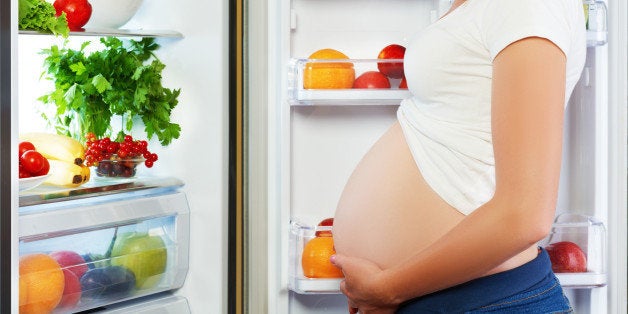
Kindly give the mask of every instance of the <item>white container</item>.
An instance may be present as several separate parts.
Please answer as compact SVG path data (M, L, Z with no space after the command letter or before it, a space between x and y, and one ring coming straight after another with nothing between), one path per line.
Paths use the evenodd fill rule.
M92 6L92 14L88 22L84 27L87 29L117 29L128 23L131 18L135 15L143 2L143 0L88 0Z

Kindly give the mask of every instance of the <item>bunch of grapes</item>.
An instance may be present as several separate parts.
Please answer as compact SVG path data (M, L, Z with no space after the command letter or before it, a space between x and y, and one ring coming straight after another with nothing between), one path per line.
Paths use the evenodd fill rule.
M148 143L144 140L134 140L131 135L125 135L124 140L120 142L113 141L108 137L97 139L95 135L91 132L86 135L86 147L85 162L87 166L99 166L98 171L102 170L110 174L112 170L121 174L128 169L99 169L112 167L110 162L102 163L104 161L110 161L114 163L113 167L116 167L119 161L137 160L143 157L145 166L150 169L158 159L157 154L151 153L148 149ZM133 174L128 174L125 176L130 176Z

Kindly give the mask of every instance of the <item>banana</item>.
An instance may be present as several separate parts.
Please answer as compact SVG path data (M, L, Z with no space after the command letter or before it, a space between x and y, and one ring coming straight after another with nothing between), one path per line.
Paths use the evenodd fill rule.
M31 142L35 146L36 150L42 154L46 158L50 160L58 160L76 164L77 165L82 165L85 155L85 147L78 141L70 137L51 133L32 132L30 133L24 133L19 135L19 140Z
M90 180L90 168L83 165L77 165L73 163L60 160L51 159L49 160L50 168L49 172L50 176L44 182L44 183L57 186L68 187L77 187Z

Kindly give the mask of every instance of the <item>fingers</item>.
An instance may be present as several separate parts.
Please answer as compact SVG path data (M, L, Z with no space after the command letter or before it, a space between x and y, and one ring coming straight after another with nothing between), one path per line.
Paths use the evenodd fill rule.
M343 257L338 254L335 254L330 257L330 262L337 267L342 269L342 261L341 261Z
M349 314L357 314L358 312L358 308L348 297L348 308ZM346 297L346 285L345 280L342 280L340 283L340 290Z
M348 306L349 314L357 314L358 312L358 307L350 300L348 300Z
M347 296L348 290L347 292L346 284L346 280L342 280L339 285L340 291L340 292L346 296Z

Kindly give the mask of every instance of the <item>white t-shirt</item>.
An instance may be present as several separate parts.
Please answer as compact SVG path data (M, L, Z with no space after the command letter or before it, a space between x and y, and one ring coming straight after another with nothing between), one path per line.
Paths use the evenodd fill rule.
M406 79L413 97L403 100L397 112L397 116L413 156L425 180L444 200L464 214L468 214L486 202L493 196L495 188L495 167L491 130L491 95L492 61L500 51L513 42L528 37L543 37L555 43L567 57L566 74L566 97L570 95L581 74L586 54L586 34L582 0L469 0L416 35L407 47L404 63Z

